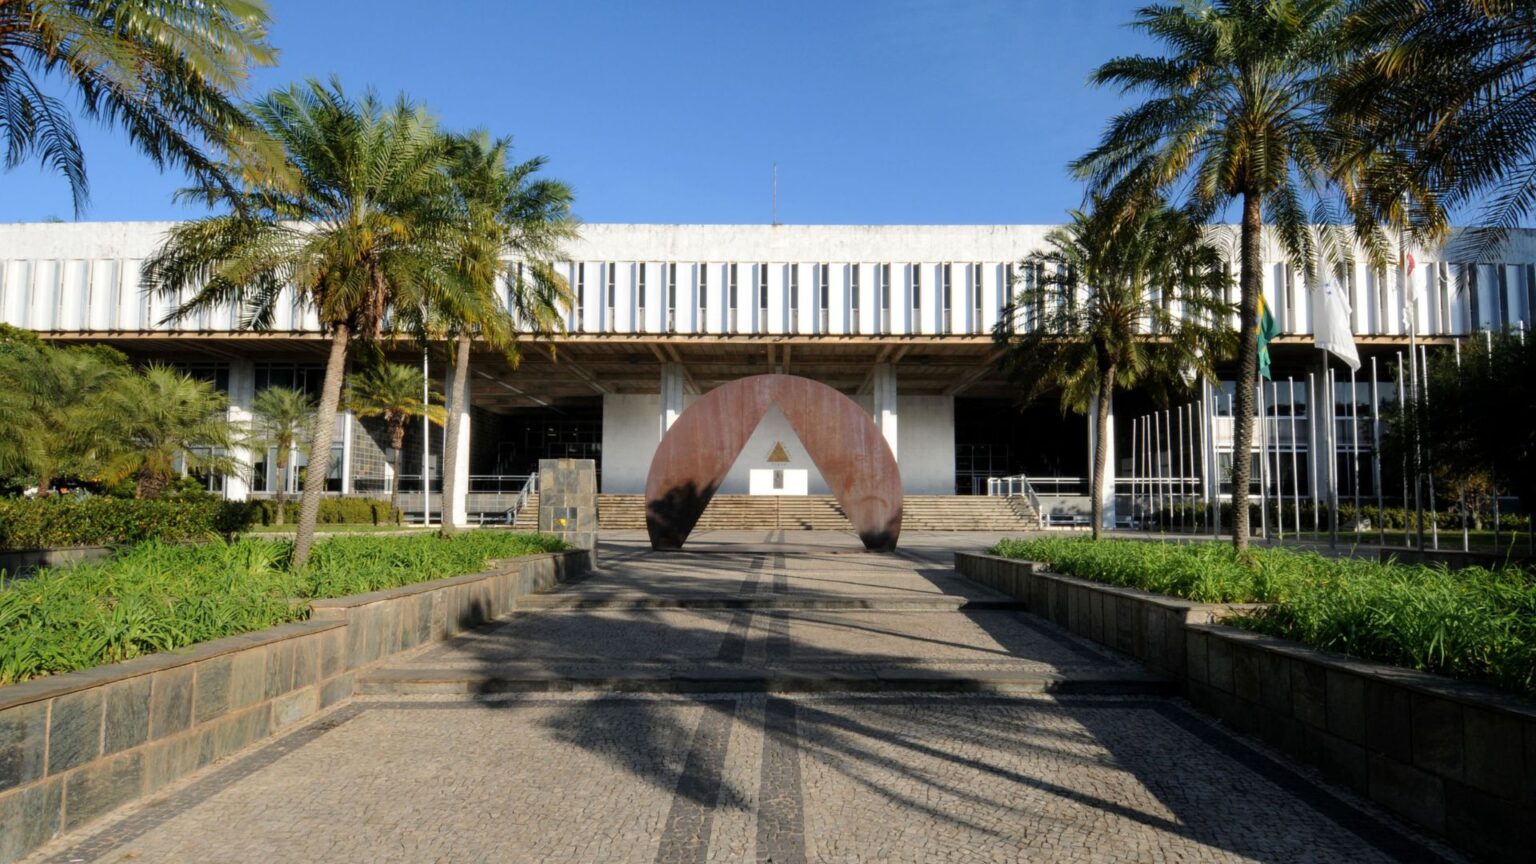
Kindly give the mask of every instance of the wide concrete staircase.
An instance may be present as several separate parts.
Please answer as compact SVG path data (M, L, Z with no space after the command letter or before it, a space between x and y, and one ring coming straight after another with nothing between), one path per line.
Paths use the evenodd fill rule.
M827 495L792 496L715 495L694 530L754 530L774 528L788 530L852 530L849 521L835 497ZM1012 531L1039 529L1040 517L1026 499L983 496L906 496L903 502L903 531ZM600 527L610 530L645 529L645 496L632 494L602 494L598 500ZM533 495L518 516L518 526L537 525L538 495Z

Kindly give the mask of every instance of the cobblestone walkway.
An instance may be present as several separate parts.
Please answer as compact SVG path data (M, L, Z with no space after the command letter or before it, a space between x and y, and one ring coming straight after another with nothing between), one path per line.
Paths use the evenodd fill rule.
M306 726L228 759L37 854L30 862L719 862L1182 861L1367 862L1441 860L1439 853L1378 816L1212 725L1154 689L1122 696L1134 667L1005 605L1002 597L952 574L942 540L914 543L900 556L875 556L762 544L748 549L721 539L712 553L653 555L632 544L608 544L600 573L548 595L507 620L419 653L375 676L371 690ZM1008 693L909 692L894 684L925 673L947 683L983 680ZM706 693L720 678L678 676L689 670L734 670L749 687ZM1030 692L1029 681L1090 684L1056 694ZM591 685L594 671L620 677L628 693ZM491 696L483 685L492 680L529 685Z

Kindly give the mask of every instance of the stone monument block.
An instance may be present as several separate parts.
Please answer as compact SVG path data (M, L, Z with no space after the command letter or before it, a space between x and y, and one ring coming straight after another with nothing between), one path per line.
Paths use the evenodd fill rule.
M538 522L540 532L559 536L574 548L595 549L598 527L596 461L588 459L546 459L539 462L539 505Z

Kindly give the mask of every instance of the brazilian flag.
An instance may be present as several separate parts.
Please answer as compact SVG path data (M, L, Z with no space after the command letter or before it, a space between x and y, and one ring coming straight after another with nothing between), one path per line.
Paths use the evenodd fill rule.
M1261 292L1258 298L1258 338L1257 342L1258 368L1259 372L1264 379L1271 379L1269 343L1280 335L1278 325Z

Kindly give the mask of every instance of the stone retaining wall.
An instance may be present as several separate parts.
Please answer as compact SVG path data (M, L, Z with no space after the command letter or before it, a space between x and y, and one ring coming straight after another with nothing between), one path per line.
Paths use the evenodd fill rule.
M1216 623L1242 606L1200 604L1049 573L1038 563L957 552L956 566L959 573L1024 601L1028 609L1077 634L1130 655L1174 681L1195 706L1244 733L1260 739L1386 809L1482 859L1500 862L1528 862L1536 843L1536 705L1493 689L1406 669L1358 660Z
M515 609L518 598L587 572L593 561L588 550L507 559L488 571L361 595L313 602L311 619L127 661L0 688L0 864L14 861L61 832L76 829L116 807L152 793L172 781L267 736L275 734L352 695L356 671L400 651L443 639Z

